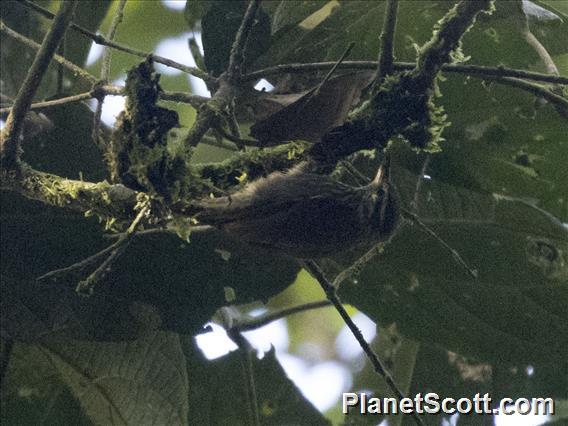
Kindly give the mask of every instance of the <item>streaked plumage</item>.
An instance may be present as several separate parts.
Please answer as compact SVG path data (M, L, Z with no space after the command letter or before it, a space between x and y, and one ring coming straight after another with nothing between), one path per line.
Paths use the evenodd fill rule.
M363 187L353 187L337 181L328 176L307 172L301 166L284 173L275 172L250 184L242 190L228 197L222 197L195 203L196 215L200 223L212 225L254 245L280 251L299 258L318 257L339 252L359 245L386 240L394 231L399 217L398 204L395 194L379 173L373 182Z

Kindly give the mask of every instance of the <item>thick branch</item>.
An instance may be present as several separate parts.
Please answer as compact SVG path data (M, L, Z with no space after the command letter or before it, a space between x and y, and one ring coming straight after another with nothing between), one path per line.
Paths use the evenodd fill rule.
M147 52L136 50L115 42L110 41L100 35L93 33L78 25L71 22L71 28L74 30L91 39L97 44L106 46L143 58L151 57L154 61L197 77L207 82L214 83L215 79L199 69L195 67L187 66L167 58ZM53 19L54 15L46 9L28 0L20 0L21 4L39 13L49 19Z
M426 87L431 86L444 64L449 64L452 60L451 56L460 46L462 37L473 25L478 14L482 12L489 12L493 6L493 0L460 0L444 17L439 24L439 30L435 31L431 39L420 49L416 67L412 74Z
M17 170L2 170L1 174L0 189L15 191L28 198L39 201L52 206L63 207L83 212L91 212L105 218L116 218L124 220L132 219L136 202L136 192L122 185L112 185L106 182L94 183L67 179L59 176L34 170L23 162Z
M36 92L56 50L70 22L77 4L77 0L70 0L62 3L54 22L46 35L38 52L15 99L14 104L7 118L5 126L0 135L0 161L4 167L14 167L18 159L19 151L19 140L25 116Z
M244 62L244 58L246 43L256 14L261 0L251 0L236 35L232 46L229 63L227 70L219 79L219 87L210 100L201 107L195 122L193 126L185 139L185 143L190 146L197 146L207 131L214 127L219 127L221 117L227 113L227 108L237 96L238 92L238 86L241 76L241 69Z

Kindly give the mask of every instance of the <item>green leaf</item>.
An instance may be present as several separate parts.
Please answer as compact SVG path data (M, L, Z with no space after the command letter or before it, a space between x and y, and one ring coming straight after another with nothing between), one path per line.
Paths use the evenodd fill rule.
M568 317L564 308L568 300L567 276L568 270L568 230L552 216L524 201L478 193L446 185L432 179L422 182L418 200L418 215L480 272L478 280L468 279L464 270L454 262L452 256L435 241L415 227L403 226L383 254L365 267L357 280L342 284L341 293L344 301L351 303L381 324L396 322L403 334L425 342L435 343L460 354L501 364L559 361L563 359L568 342ZM403 202L407 205L413 199L416 180L399 172L397 181Z
M191 382L189 397L189 416L192 424L215 425L251 425L251 404L248 398L246 381L249 374L244 368L247 356L252 357L250 367L255 389L260 425L282 425L286 424L303 425L326 425L330 423L301 394L294 384L286 375L276 358L274 349L266 353L261 360L255 358L254 352L247 355L245 349L239 349L219 359L209 361L204 359L191 341L186 340L184 348L187 358L187 364Z
M38 416L38 421L50 419L68 424L157 424L188 425L187 410L188 378L184 365L184 356L181 350L179 338L171 333L156 332L128 342L91 342L71 339L53 335L44 337L35 344L16 344L11 356L7 377L7 388L13 392L2 401L9 410L3 417L12 425L27 418ZM53 412L55 407L63 407L63 413ZM35 410L30 413L23 411L27 406ZM48 404L56 404L52 409Z
M85 412L95 424L158 424L187 425L187 394L189 385L187 373L183 367L184 359L178 336L170 333L156 332L130 342L113 343L51 339L39 345L39 349L54 366L81 405Z
M79 403L65 384L55 368L37 346L24 343L13 343L9 358L9 364L2 383L2 396L0 400L0 423L5 424L16 424L21 425L42 424L57 425L72 424L80 426L93 424L83 412ZM3 349L8 341L2 340Z
M215 2L208 10L201 22L203 30L202 36L204 51L204 59L207 70L214 75L219 75L227 69L233 41L241 24L248 2L240 1L225 1L223 2ZM270 17L259 7L247 41L247 53L245 59L245 65L250 64L270 46Z

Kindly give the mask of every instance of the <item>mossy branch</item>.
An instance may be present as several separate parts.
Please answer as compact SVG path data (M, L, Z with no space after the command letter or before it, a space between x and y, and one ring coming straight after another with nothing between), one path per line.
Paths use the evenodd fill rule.
M1 175L0 189L10 190L19 193L27 198L39 201L49 205L66 208L100 216L104 219L111 219L128 220L133 217L137 194L136 192L121 185L112 185L105 181L96 183L68 179L52 174L36 171L23 162L17 170L2 170Z
M384 149L390 139L396 136L404 136L415 148L433 151L437 150L443 129L448 126L443 109L433 104L437 78L443 67L461 56L460 48L462 36L470 29L479 13L492 11L493 0L468 1L462 0L444 16L435 29L430 40L419 50L415 69L389 76L376 86L371 99L352 112L349 119L345 124L330 131L310 151L310 156L320 163L326 164L328 168L346 156L363 149Z

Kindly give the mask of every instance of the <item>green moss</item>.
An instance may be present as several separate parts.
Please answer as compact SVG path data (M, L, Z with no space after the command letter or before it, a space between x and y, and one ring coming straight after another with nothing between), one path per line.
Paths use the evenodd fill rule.
M168 148L168 132L179 124L177 113L156 105L161 89L159 83L159 75L154 72L152 62L146 60L128 72L125 88L127 95L125 111L120 116L107 153L107 160L113 181L120 182L137 191L142 191L170 202L175 201L186 194L184 184L188 182L189 173L185 158L172 153Z
M20 192L27 197L50 205L69 208L81 211L90 216L95 215L104 220L111 218L121 220L130 219L135 202L135 193L123 187L110 185L107 181L95 183L66 179L56 175L36 171L23 163L17 170L7 171L2 171L2 187Z

